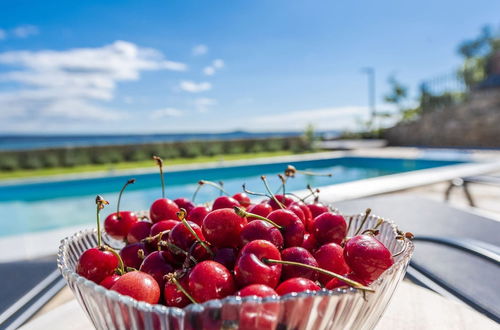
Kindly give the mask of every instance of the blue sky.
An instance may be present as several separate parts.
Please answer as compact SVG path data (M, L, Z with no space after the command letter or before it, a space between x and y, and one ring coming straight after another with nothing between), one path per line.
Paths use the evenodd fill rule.
M361 73L363 66L375 67L377 79L377 104L379 109L388 109L381 99L388 90L387 79L391 73L414 90L421 80L448 73L461 62L455 50L459 41L474 37L485 23L499 27L500 1L325 1L241 0L219 1L17 1L0 2L0 132L37 133L120 133L251 130L302 130L309 122L321 129L356 129L358 121L368 115L366 76Z

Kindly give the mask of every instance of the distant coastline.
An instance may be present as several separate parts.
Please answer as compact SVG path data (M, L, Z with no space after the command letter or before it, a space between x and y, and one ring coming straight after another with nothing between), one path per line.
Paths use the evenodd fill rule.
M291 131L289 132L255 132L236 131L232 132L212 133L182 133L160 134L139 134L127 135L123 134L105 135L86 135L52 134L48 135L38 134L27 134L23 135L19 134L8 134L0 135L0 150L28 150L50 148L79 147L92 146L118 145L141 144L182 141L191 140L228 140L279 137L295 137L301 135L302 132ZM337 131L321 132L320 134L338 135Z

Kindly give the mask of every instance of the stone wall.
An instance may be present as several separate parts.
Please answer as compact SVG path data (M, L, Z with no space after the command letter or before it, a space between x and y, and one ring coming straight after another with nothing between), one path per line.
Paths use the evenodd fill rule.
M415 122L399 124L387 130L384 136L388 141L390 145L403 145L449 147L453 146L470 147L500 147L500 89L497 88L473 92L465 103L424 114Z

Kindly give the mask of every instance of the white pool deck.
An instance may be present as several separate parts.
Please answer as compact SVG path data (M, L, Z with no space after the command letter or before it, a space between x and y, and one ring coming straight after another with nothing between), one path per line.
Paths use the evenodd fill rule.
M329 203L337 201L352 199L375 195L394 193L442 183L458 177L500 172L500 151L475 150L435 149L405 148L385 148L381 149L363 149L351 151L329 152L258 159L233 161L222 161L204 164L173 166L167 167L167 171L220 167L227 167L241 165L287 162L293 163L294 161L333 158L348 156L391 158L426 159L459 159L471 162L467 163L414 171L360 180L321 187L321 199ZM61 239L85 228L78 227L66 227L60 229L34 233L12 236L0 239L0 262L5 262L25 259L29 259L56 254ZM133 170L106 172L100 172L82 175L63 175L55 177L24 180L4 180L0 185L12 185L24 182L40 182L60 180L78 179L114 175L125 175L155 172L154 168ZM299 196L305 191L298 191ZM16 249L11 248L16 245Z

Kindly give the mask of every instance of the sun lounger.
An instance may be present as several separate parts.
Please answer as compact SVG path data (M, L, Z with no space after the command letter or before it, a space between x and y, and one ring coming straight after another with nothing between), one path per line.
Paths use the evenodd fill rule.
M451 191L455 188L462 188L465 194L470 206L474 207L476 205L468 188L469 183L479 184L492 185L500 187L500 176L492 176L484 175L482 176L473 176L458 178L453 179L450 183L448 187L445 192L445 200L448 201L450 196Z

